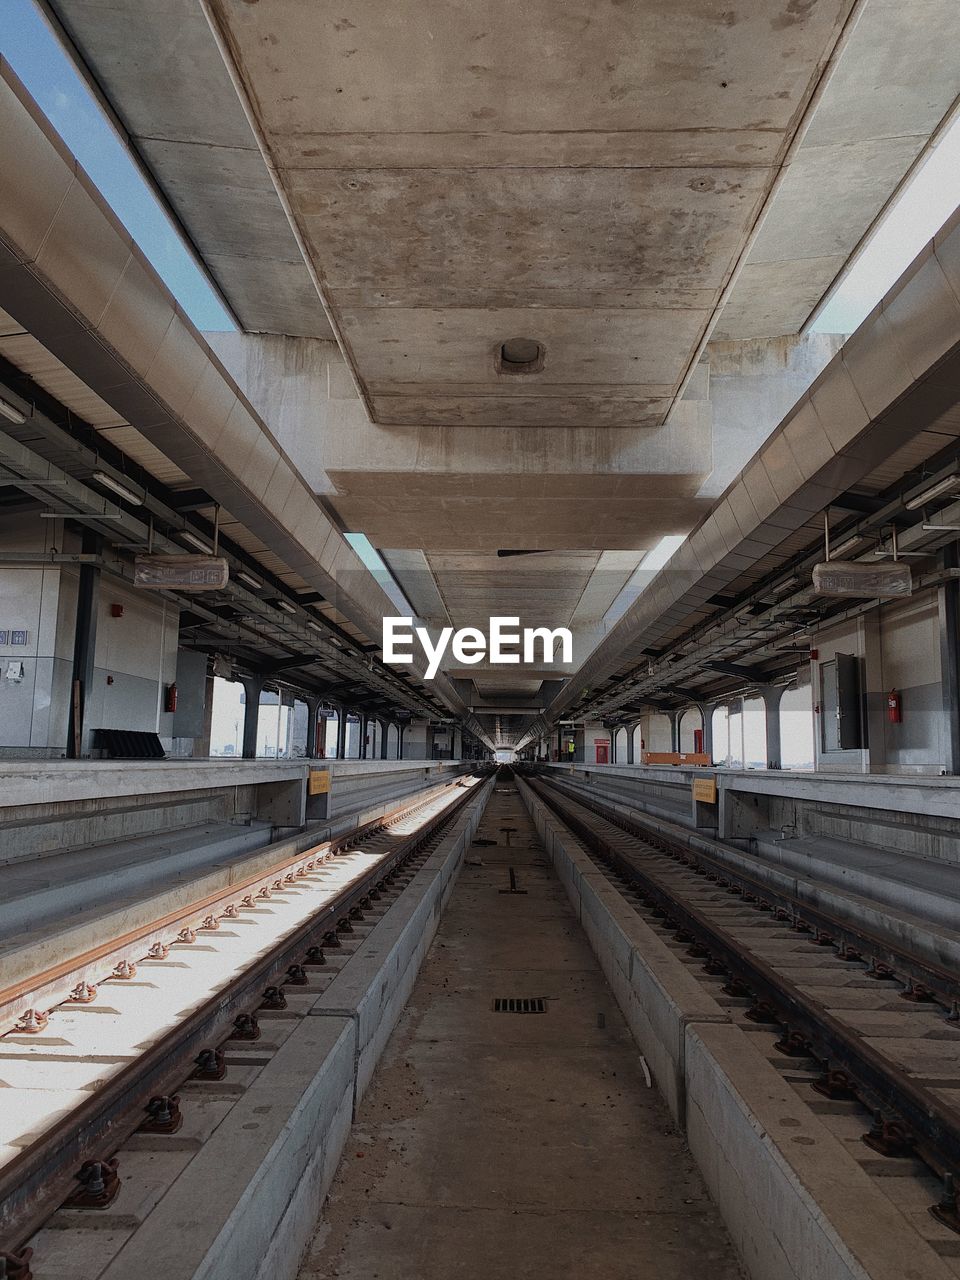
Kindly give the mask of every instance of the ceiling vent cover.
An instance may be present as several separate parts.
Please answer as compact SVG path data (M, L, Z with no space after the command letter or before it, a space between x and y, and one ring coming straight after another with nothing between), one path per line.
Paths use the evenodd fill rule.
M528 338L510 338L500 345L497 357L498 372L505 374L527 374L536 373L542 370L544 361L544 348L538 341Z

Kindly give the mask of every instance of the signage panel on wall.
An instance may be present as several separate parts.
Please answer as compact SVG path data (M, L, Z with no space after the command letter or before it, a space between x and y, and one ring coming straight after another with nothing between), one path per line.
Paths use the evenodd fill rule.
M330 790L330 774L329 770L316 770L310 769L308 776L308 794L312 796L324 794L328 794Z
M708 804L715 804L717 800L717 786L715 778L695 778L692 783L692 796L695 801Z

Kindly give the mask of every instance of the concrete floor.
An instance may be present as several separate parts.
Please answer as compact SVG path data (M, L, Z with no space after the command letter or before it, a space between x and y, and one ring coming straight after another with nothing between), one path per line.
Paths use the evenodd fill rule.
M313 1243L304 1260L300 1280L451 1280L636 1278L729 1280L741 1274L730 1242L684 1144L655 1090L646 1086L638 1052L561 888L545 858L515 789L494 792L476 838L498 840L497 847L472 847L484 866L465 866L421 975L359 1113ZM547 1013L523 1015L492 1012L494 996L547 997ZM504 894L511 865L525 894ZM508 850L500 828L515 827Z

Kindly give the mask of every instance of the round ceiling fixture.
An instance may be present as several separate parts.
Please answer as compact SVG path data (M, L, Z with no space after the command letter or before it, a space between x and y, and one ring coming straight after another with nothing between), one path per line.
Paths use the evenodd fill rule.
M544 356L544 349L541 343L533 339L519 337L505 340L499 348L498 361L499 372L514 374L525 374L538 372L543 368Z

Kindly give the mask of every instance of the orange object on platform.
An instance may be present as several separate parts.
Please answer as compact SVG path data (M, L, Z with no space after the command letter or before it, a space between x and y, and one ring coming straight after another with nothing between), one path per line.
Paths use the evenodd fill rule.
M642 754L642 763L646 765L665 765L712 766L712 759L708 753L651 752L645 751Z

